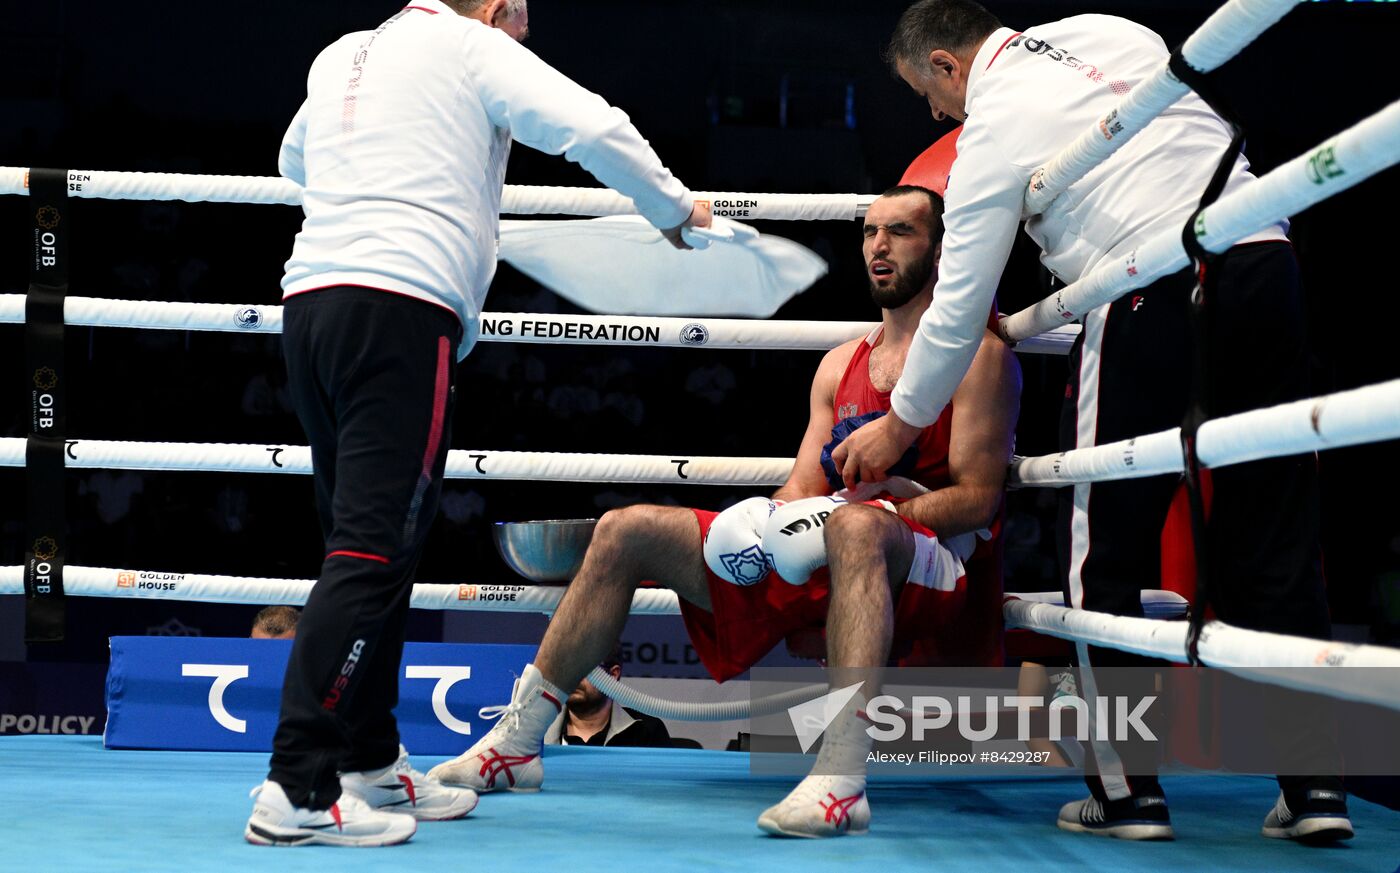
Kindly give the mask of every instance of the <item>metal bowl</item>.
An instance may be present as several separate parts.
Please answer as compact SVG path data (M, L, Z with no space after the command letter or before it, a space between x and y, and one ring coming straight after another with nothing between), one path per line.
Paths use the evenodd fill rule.
M570 581L581 566L598 519L570 519L515 522L498 522L493 525L493 538L500 556L520 576L537 583Z

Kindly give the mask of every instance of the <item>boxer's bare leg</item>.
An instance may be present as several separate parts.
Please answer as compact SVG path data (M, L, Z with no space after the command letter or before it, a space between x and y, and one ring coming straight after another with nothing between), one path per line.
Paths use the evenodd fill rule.
M830 575L830 597L827 616L828 679L834 689L861 683L861 688L829 723L813 770L781 802L761 813L757 823L763 831L784 836L824 837L867 832L871 817L865 776L871 741L860 713L866 701L879 693L882 669L888 659L893 633L893 602L895 593L908 577L914 554L912 534L905 524L886 510L860 505L849 505L837 508L827 520L824 535Z
M562 689L572 689L614 648L627 618L634 593L642 581L649 580L676 591L680 597L705 610L711 609L699 524L693 511L676 507L637 505L605 513L598 523L582 564L551 621L534 663L547 681Z
M827 653L834 686L841 687L867 680L866 695L878 694L880 672L888 660L893 634L893 597L908 576L915 549L911 531L898 517L883 509L862 505L847 505L836 510L828 520L825 531L831 591L827 619Z

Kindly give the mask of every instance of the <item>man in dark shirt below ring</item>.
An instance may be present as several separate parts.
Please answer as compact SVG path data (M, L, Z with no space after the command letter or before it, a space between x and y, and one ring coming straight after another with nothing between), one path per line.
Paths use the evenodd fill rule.
M588 678L584 678L569 696L562 713L546 733L544 740L545 745L577 745L627 747L671 747L672 741L665 723L657 718L616 704L602 693ZM620 659L614 653L600 663L600 667L617 680L621 675Z

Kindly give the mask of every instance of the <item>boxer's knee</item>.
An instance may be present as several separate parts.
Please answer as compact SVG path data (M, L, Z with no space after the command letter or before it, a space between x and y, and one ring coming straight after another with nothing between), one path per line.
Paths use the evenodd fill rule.
M873 584L884 581L869 573L855 573L843 572L848 567L871 567L879 564L885 567L890 584L907 576L912 556L911 534L907 525L895 514L883 508L862 504L849 504L836 509L827 520L824 534L834 585Z
M639 567L648 565L656 555L685 545L687 524L695 534L692 545L698 545L698 529L693 514L689 510L673 507L638 504L606 512L598 521L588 550L591 556L607 560L616 566Z

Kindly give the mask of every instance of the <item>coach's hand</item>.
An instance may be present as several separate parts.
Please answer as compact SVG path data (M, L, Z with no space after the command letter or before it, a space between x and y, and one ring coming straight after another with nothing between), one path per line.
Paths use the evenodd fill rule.
M682 231L688 228L709 228L712 223L712 210L709 201L693 201L691 212L687 220L680 225L670 228L661 229L660 233L674 247L681 250L689 250L694 248L683 239Z
M887 476L887 471L916 440L921 429L905 423L892 411L888 414L857 429L842 441L831 453L832 461L841 473L844 486L852 489L862 482L883 481Z

